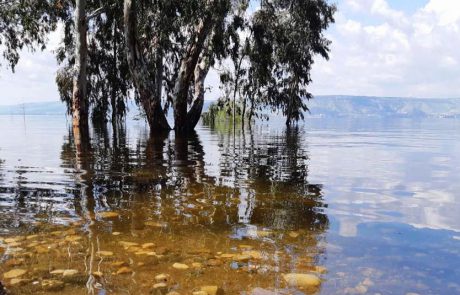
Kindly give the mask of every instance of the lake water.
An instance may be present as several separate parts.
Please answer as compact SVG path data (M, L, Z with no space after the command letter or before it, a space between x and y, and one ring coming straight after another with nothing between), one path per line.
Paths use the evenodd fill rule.
M12 294L167 294L222 294L326 294L460 294L460 121L447 119L412 120L340 119L309 119L298 127L288 130L279 122L261 122L249 129L234 131L224 124L212 127L199 125L197 132L186 138L176 138L173 133L163 138L150 138L145 123L130 120L117 130L98 128L91 129L91 142L76 148L66 118L56 116L0 116L0 263L1 281ZM286 274L308 274L308 284L303 284ZM204 286L219 286L217 291Z

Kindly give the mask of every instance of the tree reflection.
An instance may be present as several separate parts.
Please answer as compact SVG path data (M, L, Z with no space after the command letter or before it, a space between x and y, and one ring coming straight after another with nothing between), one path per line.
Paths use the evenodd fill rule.
M295 128L285 129L282 133L260 136L253 133L258 131L250 128L235 135L231 132L213 130L213 140L217 139L220 155L210 163L205 163L205 148L196 131L185 137L170 135L150 136L148 132L141 132L141 136L135 141L128 142L125 128L114 129L111 137L107 128L94 127L92 141L74 146L77 150L69 151L72 139L70 131L68 141L63 147L63 159L65 163L73 162L78 173L77 181L81 186L81 191L76 193L76 211L86 211L94 215L94 210L132 210L132 222L141 224L143 220L152 219L185 224L192 222L221 228L242 224L256 225L264 228L279 229L304 229L323 231L328 228L328 220L323 211L322 185L308 183L308 156L302 144L302 132ZM218 172L207 172L208 165L218 166ZM208 146L217 143L205 142ZM75 160L69 159L75 154Z

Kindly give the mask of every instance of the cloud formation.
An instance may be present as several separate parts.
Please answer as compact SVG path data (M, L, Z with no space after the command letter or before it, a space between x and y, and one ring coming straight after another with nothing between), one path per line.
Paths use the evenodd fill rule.
M392 8L391 2L384 0L344 0L338 3L339 11L336 16L336 24L327 33L333 42L330 61L318 60L314 68L312 90L313 94L345 94L387 96L441 97L460 97L460 49L460 0L431 0L412 12Z
M328 94L429 97L460 97L460 0L338 0L339 11L336 16L336 23L326 32L333 42L330 61L325 61L319 58L313 68L311 91L314 95ZM3 67L0 69L0 104L12 104L25 102L59 100L54 80L57 67L53 53L49 50L33 54L26 52L22 55L15 75ZM218 75L213 72L207 79L207 84L214 89L208 93L206 99L215 99L218 95ZM60 37L59 32L51 37L51 48L55 47Z

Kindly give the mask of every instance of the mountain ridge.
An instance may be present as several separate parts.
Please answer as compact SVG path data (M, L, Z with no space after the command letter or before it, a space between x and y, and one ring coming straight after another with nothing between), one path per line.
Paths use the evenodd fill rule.
M338 95L319 95L310 100L307 104L310 110L310 115L314 117L324 117L328 118L347 117L367 117L384 118L388 117L407 118L420 118L424 117L449 118L460 118L460 98L419 98L397 97L360 96ZM38 102L0 106L0 115L66 115L66 107L64 103L57 101L51 101L49 102ZM206 110L213 101L205 101L204 111ZM130 109L135 110L133 106Z

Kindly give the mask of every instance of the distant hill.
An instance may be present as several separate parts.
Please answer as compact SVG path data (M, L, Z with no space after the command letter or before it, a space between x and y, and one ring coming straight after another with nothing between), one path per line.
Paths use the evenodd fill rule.
M66 107L64 103L60 102L42 102L38 103L28 103L13 105L4 106L0 106L0 115L24 115L22 114L31 115L64 115L66 112Z
M432 99L410 98L384 97L346 96L317 96L307 103L313 116L330 117L381 117L416 118L427 117L460 118L460 99Z
M409 98L385 97L345 96L317 96L308 102L312 117L368 117L385 118L389 117L404 118L426 118L430 117L445 118L460 118L460 99L431 99ZM65 103L57 102L45 102L41 103L30 103L7 106L0 106L0 115L41 115L64 115L66 111ZM137 108L131 104L130 109L137 114ZM209 106L211 101L206 101L204 107L205 111Z

